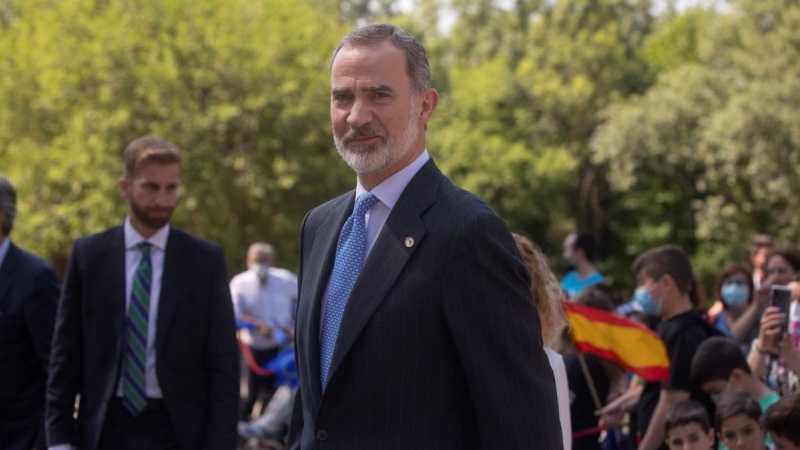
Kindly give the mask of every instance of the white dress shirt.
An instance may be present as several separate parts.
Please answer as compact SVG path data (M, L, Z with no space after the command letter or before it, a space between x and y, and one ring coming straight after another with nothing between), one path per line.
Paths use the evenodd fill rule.
M394 207L405 189L412 179L430 158L427 149L410 164L387 179L374 188L370 192L380 200L366 213L365 220L367 239L365 251L365 261L376 241L391 211ZM356 198L367 191L358 181L356 191Z
M365 215L365 222L367 238L364 259L365 263L368 256L387 220L389 215L407 186L414 177L430 158L426 148L413 162L388 178L370 191L379 199ZM330 277L322 300L320 320L320 329L324 320L328 291L330 287ZM356 193L356 198L367 191L357 180Z
M127 216L124 225L125 265L126 284L125 288L126 310L126 319L134 277L138 268L142 255L137 245L145 240L152 245L151 252L152 278L151 285L147 343L145 372L146 386L146 396L152 398L163 398L156 374L156 352L155 347L158 307L164 268L165 251L170 227L168 223L148 239L143 238L131 225ZM74 447L68 444L61 444L49 447L48 450L74 450ZM122 397L123 393L122 384L122 376L120 376L116 393L117 397Z
M267 280L265 284L261 284L257 274L254 270L249 270L234 277L230 283L231 292L236 318L240 320L242 313L258 318L268 325L274 327L278 326L293 329L294 313L294 303L296 299L298 287L296 275L285 269L270 267L267 272ZM243 329L240 336L243 343L258 350L269 350L279 347L281 343L277 340L275 335L269 338L258 332Z

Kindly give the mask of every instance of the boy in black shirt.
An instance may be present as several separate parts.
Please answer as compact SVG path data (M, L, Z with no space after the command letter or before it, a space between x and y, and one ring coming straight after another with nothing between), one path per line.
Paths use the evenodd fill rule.
M668 245L651 249L639 256L632 267L639 283L635 296L636 301L648 315L660 317L662 321L656 330L664 342L670 359L670 381L645 384L638 406L638 430L643 436L638 450L655 450L665 447L664 425L667 413L672 406L686 400L696 400L705 406L711 418L714 413L714 406L708 395L690 383L691 361L699 345L707 338L718 333L703 318L696 308L701 302L700 293L693 275L692 265L687 254L678 246Z

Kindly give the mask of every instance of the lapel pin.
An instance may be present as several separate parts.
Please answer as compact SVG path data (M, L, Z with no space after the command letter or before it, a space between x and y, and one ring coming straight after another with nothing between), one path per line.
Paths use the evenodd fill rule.
M405 245L408 249L409 248L413 247L414 243L414 239L411 237L406 237L405 240Z

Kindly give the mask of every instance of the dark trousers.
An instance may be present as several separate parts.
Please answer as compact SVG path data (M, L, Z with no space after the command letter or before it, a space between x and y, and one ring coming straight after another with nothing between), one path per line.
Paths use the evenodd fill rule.
M254 406L259 395L263 394L261 411L258 412L257 417L264 413L265 408L275 391L274 385L276 376L272 375L266 377L255 374L248 366L248 393L246 398L241 406L240 415L240 419L245 421L249 420ZM280 349L278 348L267 350L258 350L250 347L251 352L255 360L260 366L274 359L278 354Z
M97 450L176 450L180 448L167 410L162 400L158 399L148 399L146 408L135 417L124 407L121 397L110 400Z

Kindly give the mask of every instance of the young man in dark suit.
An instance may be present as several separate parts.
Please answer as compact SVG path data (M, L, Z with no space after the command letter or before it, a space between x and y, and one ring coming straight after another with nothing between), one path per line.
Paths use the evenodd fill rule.
M0 368L0 450L45 449L44 418L45 388L52 335L59 294L59 285L55 274L50 266L42 259L14 245L9 238L16 216L16 192L9 180L0 175Z
M553 374L542 346L539 318L531 299L529 275L506 225L484 202L456 186L439 171L425 149L425 128L438 103L438 93L431 86L430 66L423 48L413 36L391 25L373 25L354 30L338 45L331 62L331 118L337 150L357 175L357 189L309 211L302 226L296 346L300 383L290 429L290 446L295 449L536 449L559 450L562 445Z
M124 224L74 242L57 316L47 395L47 433L49 448L108 449L143 449L222 450L235 448L239 384L238 361L234 319L222 247L174 228L168 224L178 198L180 174L180 152L171 142L149 136L134 140L125 150L125 172L118 185L130 208ZM73 419L75 397L80 394L77 420Z

